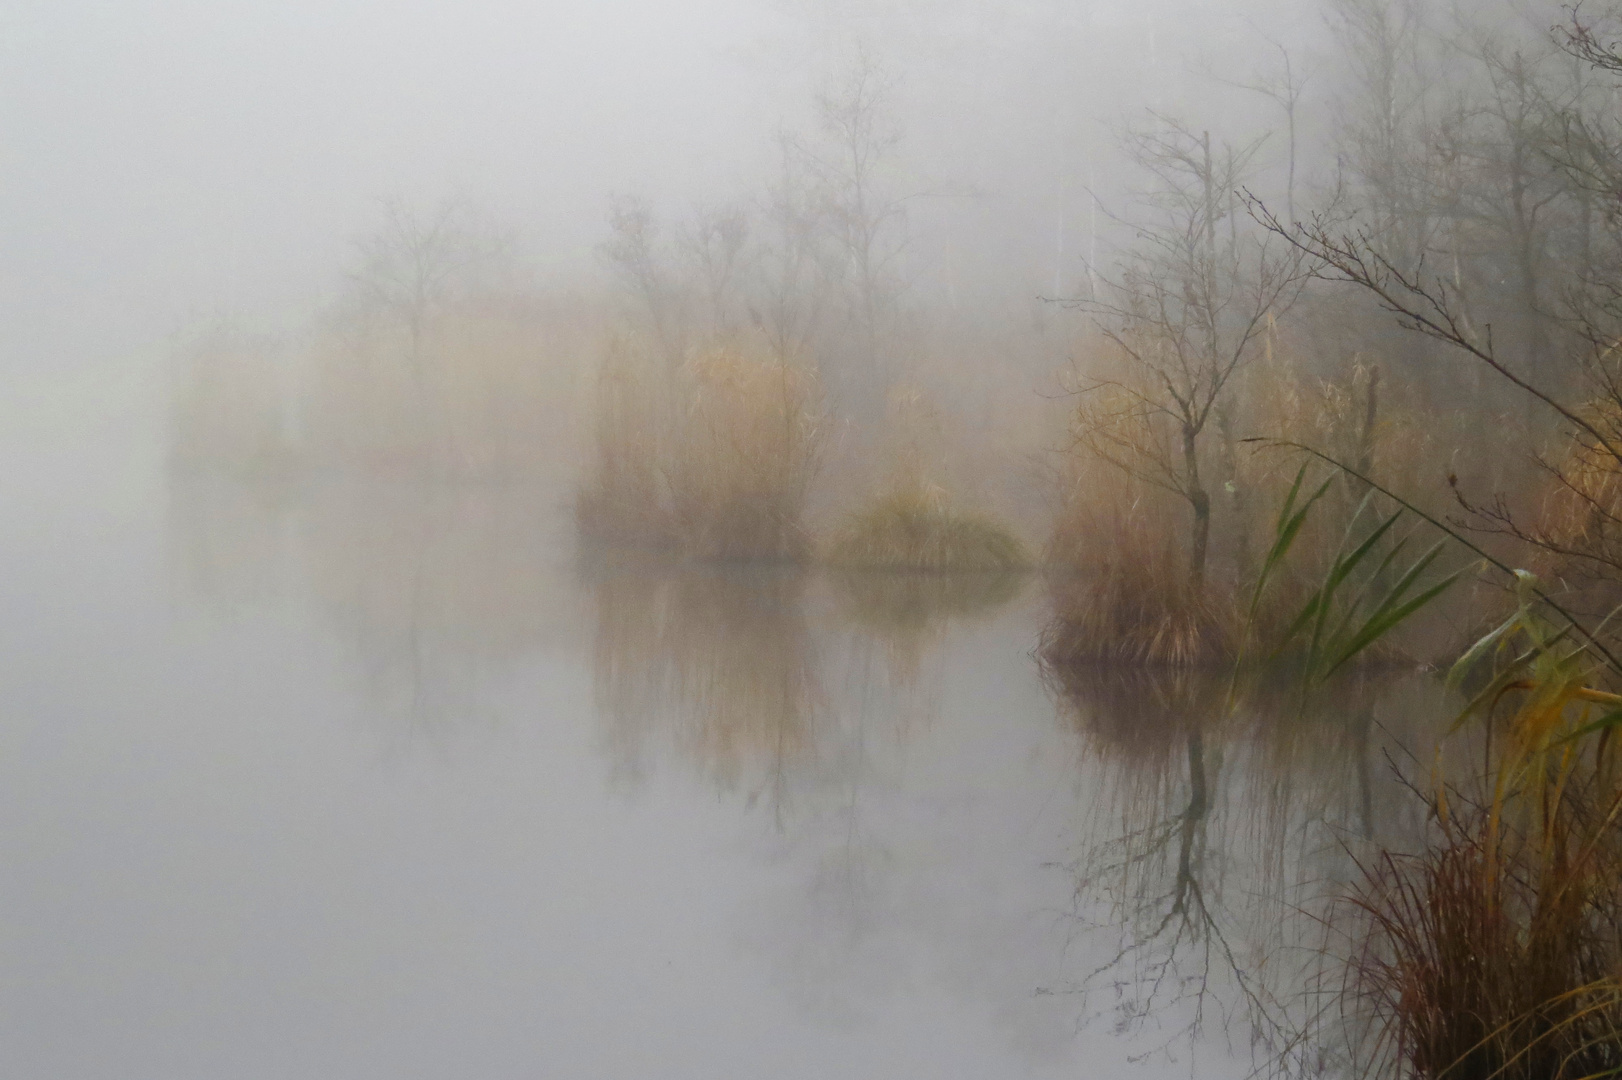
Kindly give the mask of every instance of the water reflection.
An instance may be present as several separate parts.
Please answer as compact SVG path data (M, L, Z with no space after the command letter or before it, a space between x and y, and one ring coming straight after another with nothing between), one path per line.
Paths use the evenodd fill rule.
M930 695L918 685L923 661L955 619L990 615L1017 595L1022 580L1008 575L951 575L817 574L792 566L705 566L610 548L582 553L579 569L596 611L592 666L614 771L623 782L636 782L648 772L649 763L666 745L720 790L741 792L749 804L764 800L781 814L794 787L839 788L866 771L878 740L904 743L918 723L916 705Z
M667 739L714 784L728 790L743 789L751 801L766 795L775 806L782 806L792 769L813 753L820 692L812 637L804 609L805 575L795 567L702 568L628 552L593 552L582 558L582 575L592 594L596 615L592 660L599 706L615 771L622 780L633 781L645 775L649 759Z
M172 482L170 493L170 547L182 595L221 617L237 617L247 609L279 606L301 612L337 638L351 658L367 701L367 714L399 739L433 736L480 717L477 688L484 675L566 637L571 593L552 545L557 514L550 502L524 487L369 483L238 484L209 477L187 477Z
M656 766L670 763L763 813L750 845L779 880L754 910L740 915L740 934L769 961L781 988L809 1014L846 1024L870 998L905 992L918 973L951 958L951 982L975 999L994 989L998 1002L1025 1001L1055 952L1022 929L1029 950L1019 955L962 955L1007 950L1017 933L1008 930L1056 899L1046 894L1010 915L998 902L1047 887L1040 857L998 835L1006 817L1027 822L1044 796L1014 735L1022 723L1051 734L1050 713L1028 658L1028 621L999 631L984 624L1018 592L1018 578L859 575L841 576L772 567L717 569L606 550L583 556L581 570L597 609L593 661L599 715L621 783L642 785ZM1063 1045L1072 1017L1051 1016L1039 1039L1047 1046ZM966 881L992 864L1008 869L978 886ZM960 755L971 757L961 777L949 771ZM968 616L971 634L948 633Z
M1449 715L1433 680L1357 673L1308 698L1288 676L1234 686L1224 672L1105 668L1049 670L1046 691L1029 656L1036 624L1018 577L839 574L784 567L703 567L619 551L573 552L562 500L524 489L342 483L250 487L201 481L174 484L170 511L172 566L186 595L222 619L268 609L335 641L388 745L409 746L485 720L503 674L553 654L596 700L561 718L604 754L581 772L606 771L619 794L644 792L661 769L715 804L746 806L744 846L771 877L735 916L739 933L808 1014L849 1020L861 994L906 996L920 977L995 1000L1022 1042L1060 1055L1079 1016L1102 1020L1128 1044L1184 1048L1206 1036L1257 1062L1286 1045L1313 1046L1318 1070L1335 1064L1326 1039L1288 1043L1314 1025L1328 966L1324 898L1355 877L1358 852L1369 842L1400 848L1419 835L1422 813L1386 760L1432 742L1420 718ZM1067 902L1088 945L1069 950L1045 913ZM1039 836L1032 822L1063 821Z
M850 623L875 637L883 645L887 667L898 684L908 686L917 684L925 655L937 647L950 622L990 617L1017 597L1026 583L1027 575L1016 572L899 573L841 570L830 575L843 612Z
M948 624L990 616L1013 599L1023 584L1019 575L817 574L796 567L692 565L624 551L590 550L571 557L568 514L557 494L521 486L274 481L246 484L218 477L177 475L170 485L169 530L173 574L185 600L224 619L274 606L309 615L346 647L366 693L369 713L386 721L402 737L439 731L477 717L476 685L486 673L552 647L573 648L581 625L591 626L591 667L614 774L632 782L667 745L718 787L781 799L791 768L810 770L817 761L818 728L849 727L855 715L898 717L908 713L905 690L917 688L924 657L937 649ZM888 672L888 688L854 675L872 667ZM843 695L840 710L826 708L830 679Z
M1372 841L1400 849L1421 835L1423 811L1393 764L1431 736L1417 718L1445 716L1439 686L1422 675L1376 677L1357 672L1309 698L1288 674L1237 685L1223 672L1095 667L1050 672L1064 721L1082 741L1084 773L1097 788L1076 862L1077 911L1091 930L1113 941L1105 961L1068 988L1095 1003L1104 999L1118 1029L1167 1031L1167 1049L1213 1030L1260 1065L1282 1052L1306 1072L1323 1071L1344 1048L1318 1030L1342 942L1333 937L1329 906L1357 876L1357 857Z

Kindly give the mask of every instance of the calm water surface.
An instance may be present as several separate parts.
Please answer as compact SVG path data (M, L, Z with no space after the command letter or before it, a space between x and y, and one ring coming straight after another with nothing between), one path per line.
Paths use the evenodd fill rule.
M768 571L702 571L573 547L561 485L478 489L391 485L249 485L166 474L157 417L136 386L103 380L27 392L7 425L0 530L0 1076L54 1078L983 1077L1244 1076L1256 1064L1258 1024L1309 1005L1312 897L1347 874L1358 843L1408 834L1415 820L1383 757L1438 700L1423 678L1351 687L1306 719L1282 691L1213 722L1224 689L1205 680L1093 673L1045 686L1031 655L1044 616L1039 588L1022 581L931 582Z

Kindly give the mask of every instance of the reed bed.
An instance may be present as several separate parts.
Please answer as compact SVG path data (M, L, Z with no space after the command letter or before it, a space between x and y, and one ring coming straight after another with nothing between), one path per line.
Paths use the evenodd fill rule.
M716 350L687 363L683 376L691 394L670 476L670 506L678 543L687 555L714 560L804 561L812 549L804 521L807 498L818 467L821 433L814 378L794 365L757 358L737 348Z
M1043 635L1041 653L1048 663L1064 665L1112 664L1157 667L1221 667L1236 655L1236 608L1229 592L1217 583L1194 584L1176 526L1178 506L1166 497L1119 474L1095 469L1073 480L1049 546L1046 573L1055 615Z
M1072 664L1116 664L1152 667L1220 667L1230 663L1234 655L1233 619L1227 604L1192 590L1157 571L1154 562L1100 570L1062 582L1056 590L1061 611L1043 633L1041 650L1051 661Z
M621 341L610 353L598 378L594 473L577 495L576 514L582 536L669 550L687 558L712 561L804 561L812 550L803 515L819 463L822 434L815 377L795 365L769 359L745 345L718 346L687 358L673 369L633 343Z
M674 547L676 538L666 503L663 455L672 427L669 396L660 385L650 385L649 363L627 342L620 340L609 345L595 379L592 476L576 491L575 521L582 536L652 548Z
M206 468L247 479L268 479L289 473L297 466L298 450L291 437L289 399L287 389L289 357L270 340L250 335L226 324L216 324L201 332L181 348L176 356L171 406L170 459L173 464L187 468Z
M222 473L252 482L271 478L306 479L315 475L363 478L494 482L545 478L565 462L579 440L574 425L590 329L586 314L555 299L492 294L465 298L424 320L415 342L406 341L400 327L375 312L338 310L297 336L275 341L224 323L205 329L179 350L170 413L170 461L183 470Z
M1197 454L1197 475L1177 456L1174 441L1131 403L1138 400L1109 378L1113 370L1107 350L1090 360L1096 385L1078 405L1071 426L1071 447L1057 471L1057 508L1046 554L1055 615L1045 647L1055 661L1221 667L1237 659L1311 650L1295 619L1316 594L1334 565L1395 507L1382 497L1366 503L1371 480L1407 491L1413 478L1434 470L1435 453L1404 388L1382 379L1379 366L1358 360L1340 382L1310 377L1303 351L1278 332L1269 333L1267 352L1244 374L1205 432ZM1310 518L1300 524L1292 559L1267 566L1279 502L1303 458L1291 445L1312 447L1349 468L1324 489ZM1439 631L1431 624L1377 637L1358 652L1357 664L1409 664L1426 650L1418 638ZM1391 584L1389 572L1369 573L1419 520L1411 515L1361 566L1358 586ZM1202 548L1189 478L1196 475L1209 508L1208 544ZM1255 598L1257 583L1270 574L1266 591Z

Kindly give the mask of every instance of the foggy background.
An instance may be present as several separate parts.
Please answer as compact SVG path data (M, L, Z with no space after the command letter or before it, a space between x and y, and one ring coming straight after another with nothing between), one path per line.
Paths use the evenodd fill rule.
M609 0L587 3L38 3L19 0L0 14L0 230L0 320L6 372L52 371L144 354L196 320L223 314L273 332L296 326L332 289L384 197L424 205L463 197L519 234L523 263L541 278L597 275L608 194L638 192L675 216L694 201L747 195L771 165L774 130L809 127L812 95L864 48L897 80L896 112L905 136L899 157L918 195L909 207L914 273L934 288L981 289L1010 300L1071 286L1093 237L1093 189L1119 209L1123 178L1111 131L1155 108L1241 134L1280 126L1265 102L1202 77L1206 66L1235 79L1273 61L1262 35L1290 45L1306 70L1324 22L1312 5L1226 2L801 3ZM1320 113L1330 80L1315 77L1309 91Z

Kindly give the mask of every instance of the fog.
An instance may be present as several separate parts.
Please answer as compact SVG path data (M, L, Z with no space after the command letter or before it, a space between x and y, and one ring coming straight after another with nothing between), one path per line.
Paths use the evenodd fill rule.
M294 324L328 292L382 197L430 204L451 195L470 198L522 232L524 259L540 272L592 274L609 192L641 192L669 208L750 191L769 166L775 129L807 122L811 99L856 48L869 48L897 75L908 172L918 191L948 192L941 229L971 248L988 235L999 245L951 271L979 278L1047 278L1077 255L1090 213L1086 185L1113 192L1109 129L1144 110L1182 105L1192 51L1246 38L1255 23L1280 41L1319 31L1312 15L1217 3L824 4L800 3L404 4L324 3L253 10L233 5L24 3L7 5L0 121L6 125L4 283L7 368L56 368L148 349L201 315L226 312L279 328Z
M605 191L665 176L690 193L745 168L748 145L737 133L771 123L771 113L756 110L762 77L747 53L760 50L768 14L750 5L470 5L322 4L259 10L210 4L16 5L7 12L5 114L8 137L7 323L22 330L16 353L115 352L162 338L193 312L223 309L282 319L319 296L379 197L435 200L456 191L503 208L532 231L534 255L556 265L590 262Z
M1611 736L1622 700L1622 213L1622 10L1523 0L648 0L11 3L0 14L0 1076L25 1078L1074 1076L1533 1077L1604 1075L1622 1060L1622 787Z

